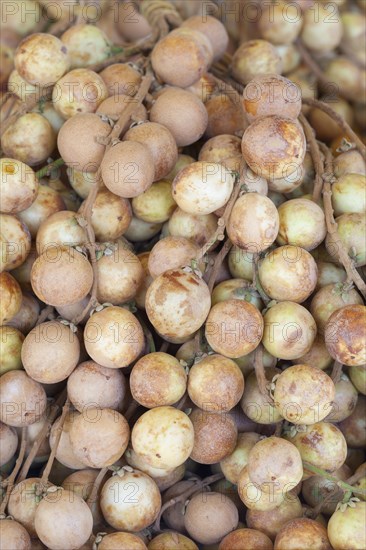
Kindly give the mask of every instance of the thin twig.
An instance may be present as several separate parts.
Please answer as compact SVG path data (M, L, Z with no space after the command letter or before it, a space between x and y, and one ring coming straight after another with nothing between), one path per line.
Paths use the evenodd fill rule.
M87 500L87 504L91 510L93 504L97 501L97 497L100 486L103 480L109 469L110 468L106 467L102 469L101 469L98 474L93 484L93 486L89 496Z
M311 156L313 161L315 172L315 177L314 184L313 193L312 197L315 202L319 202L321 195L323 185L323 181L322 177L324 172L324 164L321 155L320 149L312 128L305 116L300 113L299 120L303 127L306 139L309 145L310 149Z
M47 486L49 475L51 471L63 429L63 426L70 408L70 402L68 398L67 398L63 408L59 423L56 432L56 436L53 447L44 470L42 476L37 492L41 494L42 492Z
M21 444L18 457L12 472L7 480L7 487L6 494L1 504L0 509L0 516L5 513L6 508L12 491L14 487L14 483L17 475L21 467L25 454L27 439L27 427L23 427L22 430L21 440Z
M339 381L341 377L342 373L342 368L343 366L341 362L335 361L333 367L331 375L331 378L334 384L337 384Z
M271 301L271 297L270 299L264 290L260 281L259 272L259 264L260 256L258 253L254 253L253 256L253 288L257 290L262 300L266 307Z
M66 388L60 395L56 401L50 405L50 411L46 422L36 438L19 475L17 482L21 482L26 478L33 461L36 456L39 449L41 445L45 439L47 437L53 423L58 414L60 409L65 401L67 392Z
M356 98L349 91L329 80L328 78L321 68L306 48L302 42L301 39L297 39L296 46L304 62L309 68L317 78L322 85L326 88L332 85L332 89L336 87L338 94L346 98L354 101Z
M262 344L259 344L255 350L254 355L254 361L253 361L256 378L260 392L268 401L268 402L272 402L268 388L269 381L267 379L265 374L265 370L263 362L263 349Z
M85 317L92 307L96 307L97 299L98 274L95 241L95 235L91 220L93 206L99 190L102 184L101 169L99 168L96 174L95 182L91 188L89 193L80 211L79 222L86 230L88 239L85 245L89 253L91 263L93 270L93 283L90 298L88 303L78 316L73 319L73 324L78 325ZM106 151L112 147L114 140L119 138L119 137L129 123L131 116L142 103L145 97L148 92L154 76L149 71L142 79L139 89L136 94L127 105L117 122L112 129L108 137L108 144L106 147Z
M41 324L47 320L50 315L54 312L54 308L53 307L48 305L44 308L41 311L39 315L37 320L36 325L37 326Z
M322 101L314 99L308 98L302 98L302 103L321 110L327 114L339 127L349 138L352 142L353 141L356 147L362 156L366 159L366 147L361 140L344 119L333 109L326 103Z
M36 172L35 174L38 179L40 179L51 174L51 172L56 168L58 168L66 163L65 162L62 158L60 158L50 163Z
M365 496L366 496L366 489L356 488L346 482L340 480L330 474L326 471L315 466L303 460L303 465L304 469L329 480L333 482L344 491L350 491L355 494L359 494Z
M154 524L153 529L154 532L161 532L160 526L161 518L164 512L169 508L179 503L185 503L188 498L195 493L199 491L205 487L211 484L224 478L224 474L218 473L210 476L202 480L195 480L193 485L184 491L179 495L171 499L164 503L160 510L159 514Z
M366 298L366 285L357 270L353 261L346 250L342 241L338 233L338 227L333 214L333 207L331 198L332 194L331 187L331 182L336 181L333 171L333 158L331 152L325 145L320 143L320 146L325 156L325 160L326 172L323 176L324 183L323 190L323 198L324 208L327 230L331 236L337 248L339 259L346 271L347 275L347 281L349 284L352 280L363 296Z

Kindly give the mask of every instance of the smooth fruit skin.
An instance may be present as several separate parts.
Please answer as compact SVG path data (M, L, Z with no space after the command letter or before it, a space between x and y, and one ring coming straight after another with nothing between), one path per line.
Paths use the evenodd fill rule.
M257 483L264 492L271 493L271 491L278 492L288 491L298 484L302 480L303 470L301 456L297 448L292 443L277 437L273 436L266 439L259 441L252 449L249 454L248 467L249 478L253 483ZM276 456L276 462L272 459Z
M243 468L247 465L249 453L251 449L260 439L260 435L253 432L247 432L243 433L239 433L238 436L236 446L232 453L220 461L220 467L226 478L230 483L237 485L240 474Z
M25 37L18 46L15 56L15 67L22 78L31 84L50 86L54 84L66 73L70 66L70 60L66 46L56 37L51 34L45 33L35 33Z
M330 355L336 360L348 366L361 366L365 364L366 360L366 307L363 305L350 305L337 310L330 317L325 327L325 342Z
M71 426L70 433L70 440L72 449L76 457L87 466L93 468L102 468L110 466L115 462L120 459L128 444L130 433L129 425L123 415L112 409L89 408L81 413L75 420Z
M18 522L11 519L2 519L0 522L0 534L1 548L5 550L31 550L32 546L31 539L28 533L24 527Z
M316 262L309 252L300 247L291 245L285 245L277 248L269 253L262 261L259 266L259 275L260 281L265 291L272 300L283 301L288 300L294 302L301 303L305 301L314 290L317 282L317 276L318 272Z
M0 187L1 192L0 197L0 211L5 213L14 214L18 213L30 207L32 203L36 198L39 186L38 181L33 170L28 166L18 160L10 158L2 158L0 161L0 172L1 176Z
M192 366L189 373L188 386L188 393L193 402L199 407L209 412L226 411L230 410L239 402L244 390L244 378L239 368L235 362L223 356L217 355L208 356Z
M331 517L328 524L328 536L334 550L342 550L346 548L350 550L363 550L366 546L366 537L364 525L366 510L366 502L356 502L354 507L347 507L346 511L337 510Z
M18 443L18 435L15 429L9 426L2 422L0 422L0 467L6 464L14 455L17 449Z
M309 352L315 339L317 329L315 321L307 309L301 305L294 302L284 301L276 304L267 310L264 316L264 329L262 342L267 351L275 357L290 360L295 360Z
M123 470L120 474L112 477L107 480L102 489L100 500L101 509L104 517L108 524L118 530L126 530L132 532L138 532L152 524L155 520L161 508L161 496L158 488L154 480L147 475L137 470L130 472Z
M81 300L88 294L91 289L93 281L93 273L92 266L83 254L70 247L62 246L48 247L35 261L32 267L31 274L31 280L32 288L37 297L48 305L59 306L67 305L75 303Z
M143 348L144 342L144 337L142 328L137 318L129 311L120 307L112 306L95 313L90 317L85 327L84 336L84 340L86 349L91 358L96 362L105 367L112 368L117 368L126 367L139 356Z
M35 529L40 540L51 550L72 550L76 548L80 548L88 539L92 533L93 523L93 516L88 506L82 498L64 489L59 488L55 493L50 493L44 498L40 502L35 515ZM52 529L52 525L58 528Z
M146 412L139 418L132 429L131 440L134 451L138 454L150 465L157 468L169 469L177 467L184 463L190 455L192 451L194 443L194 429L191 421L185 413L172 407L162 406L164 407L157 407Z
M246 522L248 526L253 529L257 529L267 536L272 540L274 540L276 536L281 529L288 521L301 517L303 513L302 504L299 498L295 497L290 500L286 499L278 506L272 510L264 511L248 509L246 515Z
M10 426L17 427L25 427L39 420L45 411L47 404L46 394L43 386L28 376L24 371L14 370L3 374L0 379L0 420Z
M233 244L244 250L247 250L253 253L258 253L267 249L275 240L277 236L279 227L279 218L277 210L274 204L268 197L255 193L246 193L237 199L231 212L227 228L229 237Z

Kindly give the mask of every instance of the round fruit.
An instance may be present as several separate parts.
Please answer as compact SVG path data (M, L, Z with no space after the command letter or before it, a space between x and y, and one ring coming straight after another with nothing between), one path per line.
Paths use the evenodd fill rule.
M191 92L180 88L175 88L169 87L155 100L150 112L150 118L151 122L159 123L169 129L179 147L186 146L196 142L201 138L206 129L208 121L208 114L202 101L195 95Z
M38 536L43 543L48 547L54 550L71 550L74 548L80 548L89 538L92 532L93 524L93 519L92 514L88 506L82 498L62 488L58 488L56 492L47 494L47 497L43 498L39 504L35 516L35 529ZM50 529L50 525L57 525L57 529Z
M0 421L0 467L3 466L10 461L10 460L14 455L17 449L18 443L18 437L17 433L15 429Z
M259 266L259 277L264 290L270 298L279 301L283 301L288 300L293 302L302 303L308 298L315 288L317 281L317 266L315 261L309 252L297 246L287 245L288 246L279 247L269 253L261 262Z
M333 313L346 306L353 305L363 305L362 299L358 292L354 288L348 289L344 286L340 284L336 283L324 286L313 296L310 306L310 310L317 324L318 330L321 334L324 334L326 324Z
M242 141L242 151L245 160L253 171L257 174L265 178L275 179L284 177L298 170L304 160L306 149L306 140L302 129L296 121L280 116L270 116L257 119L248 127L244 133Z
M191 85L199 79L207 70L213 59L213 49L210 40L202 33L190 28L179 27L168 34L157 43L154 48L151 55L151 61L153 69L158 78L169 85L185 88Z
M311 250L315 248L324 240L327 231L326 228L324 212L316 203L307 199L299 198L287 201L279 206L278 210L279 218L279 230L277 238L277 242L281 245L295 245L301 247L306 250Z
M61 306L75 303L83 299L89 292L92 286L93 280L93 271L91 265L84 255L75 250L74 248L65 246L53 246L47 248L34 262L31 272L31 279L32 289L39 299L50 305L57 306Z
M79 364L69 377L67 383L68 396L74 407L80 412L87 410L89 406L97 407L101 409L112 409L116 411L121 411L124 405L127 389L127 383L125 377L120 369L112 369L104 367L90 360Z
M322 420L327 416L335 398L335 387L333 382L330 377L318 368L311 366L298 364L284 370L276 380L274 394L274 402L276 407L281 413L284 418L291 423L303 425L313 424Z
M258 75L248 83L243 92L243 105L248 121L251 123L258 118L266 116L276 115L296 120L300 113L301 109L301 91L297 85L286 78L276 74Z
M31 84L39 86L52 86L66 73L70 66L70 60L66 46L57 37L47 33L35 33L24 38L18 46L15 55L15 67L21 77Z
M249 510L259 511L261 512L273 510L282 504L287 498L291 503L294 497L291 493L282 491L278 492L274 491L273 487L269 487L270 492L263 491L258 483L253 483L250 478L248 472L248 464L241 469L237 483L238 489L238 493L241 500ZM294 484L290 482L288 486L289 491L294 488Z
M112 192L121 197L128 198L136 197L148 189L152 184L154 177L154 163L153 158L148 148L142 144L135 141L124 141L118 143L109 149L105 155L101 164L101 172L104 184Z
M253 483L257 483L262 490L267 493L271 493L286 492L293 488L301 481L303 474L303 469L301 457L297 448L291 443L283 439L271 436L258 442L251 450L249 454L248 467L249 478Z
M253 432L247 432L245 433L239 433L238 436L236 446L232 453L220 461L220 467L227 480L237 486L241 470L247 465L248 461L249 452L260 439L260 435Z
M92 403L74 421L71 426L69 434L72 449L76 457L87 466L93 468L104 468L110 466L115 462L120 459L128 444L130 432L128 424L124 417L115 410L94 408Z
M9 550L15 548L18 550L31 550L32 546L31 539L27 531L21 524L16 521L12 519L2 519L0 522L0 536L2 548L6 549L8 548Z
M86 323L84 334L84 341L87 352L94 361L105 367L112 368L118 368L125 367L132 363L140 354L144 345L144 336L142 328L137 318L129 311L121 307L111 306L93 314Z
M132 396L138 403L147 408L151 408L172 405L180 400L186 391L187 383L187 376L183 367L176 358L166 353L160 352L154 352L146 355L138 360L133 367L130 377L130 388Z
M232 453L235 449L237 438L237 428L235 422L231 416L218 413L212 413L197 408L190 414L190 419L193 425L194 431L194 445L190 456L196 462L203 464L214 464L220 461Z
M366 510L366 502L356 502L354 507L347 506L346 510L338 509L331 517L328 524L328 536L331 544L334 550L340 550L346 547L351 549L357 550L366 547L366 537L364 527L364 521Z
M268 536L258 530L245 528L243 529L238 529L230 533L223 538L218 548L220 550L239 550L242 548L254 548L257 550L272 550L273 546L271 541Z
M174 179L172 189L173 196L179 207L183 210L194 215L206 215L211 213L225 205L229 199L233 189L235 179L233 174L219 163L200 161L188 165L181 170Z
M246 524L252 529L256 529L273 540L286 523L294 519L302 517L303 511L301 501L296 497L290 499L286 498L284 500L281 504L272 510L254 510L248 509L246 515Z
M161 508L161 496L158 488L155 482L152 478L145 474L136 470L131 472L123 470L116 475L107 480L102 489L100 500L101 509L104 517L108 524L118 530L126 530L130 532L137 532L146 528L154 522Z
M189 371L188 386L188 394L194 404L208 412L226 412L230 410L239 402L244 390L244 378L237 364L232 360L221 355L216 354L209 355L193 365Z
M228 235L233 244L237 246L241 249L248 250L253 253L258 253L263 251L269 247L275 240L277 236L279 227L279 219L277 210L274 204L268 197L255 193L246 193L239 198L235 203L231 212L227 228Z
M214 492L198 493L191 498L187 506L184 519L185 527L189 535L198 542L206 545L218 543L227 534L237 527L239 518L238 510L233 502L229 498L224 499L220 493Z
M365 322L366 310L366 306L357 304L342 307L334 312L329 318L325 326L325 342L331 356L339 362L348 366L360 366L365 364L366 360L366 327Z
M286 302L279 302L267 310L264 316L264 321L263 344L267 351L275 357L282 359L297 359L309 352L314 342L317 330L316 324L312 316L306 308L294 302Z
M242 84L248 84L251 80L259 75L272 74L276 74L281 73L282 65L281 59L275 48L271 43L264 40L251 40L242 43L233 55L231 67L231 71L235 79Z
M255 372L253 370L246 379L246 383L244 393L241 400L240 405L245 415L253 421L259 424L274 424L282 420L281 410L276 407L273 402L269 401L267 397L260 390ZM280 374L281 370L271 367L266 367L265 370L266 377L269 382L273 379L273 377Z
M163 406L154 408L144 413L137 421L132 430L131 440L134 451L144 459L147 463L156 468L169 469L175 468L184 463L192 452L194 441L194 431L192 423L187 415L183 412L172 407Z
M33 170L29 166L18 160L3 157L0 161L0 168L1 178L0 211L9 214L16 214L30 207L33 202L36 198L38 189L38 181Z
M319 422L308 426L307 425L304 431L300 431L288 436L289 441L297 448L300 453L302 460L308 462L314 466L332 472L336 471L344 464L347 454L347 446L346 441L339 428L328 422ZM309 475L304 466L304 472L307 477ZM329 452L331 448L333 452Z
M131 533L117 531L103 536L102 541L98 545L98 550L147 550L146 546L142 539L138 536Z
M231 299L218 303L212 307L207 319L205 327L205 335L208 342L212 349L216 352L230 358L238 358L251 352L257 347L261 340L263 333L263 320L262 316L256 307L250 303L242 300Z
M209 290L205 282L193 273L186 272L181 269L167 271L157 277L148 288L146 296L146 312L154 328L167 340L179 343L188 339L203 325L209 312L211 300Z
M76 419L80 416L79 412L72 410L66 414L65 420L62 429L61 436L56 453L56 459L63 465L73 470L78 470L85 469L85 464L76 457L71 446L70 437L70 431ZM60 423L60 416L52 426L49 439L51 450L54 446Z
M326 528L317 521L306 518L297 518L299 519L294 519L285 524L283 528L279 532L276 537L274 547L275 550L296 550L301 547L304 550L331 550L331 546L327 534Z
M199 247L192 241L183 237L168 236L161 239L153 246L148 258L148 270L152 278L154 279L163 273L169 270L176 269L186 266L190 266L192 261L198 255Z
M14 370L3 374L0 379L0 420L9 426L18 427L25 427L39 420L46 408L47 404L47 398L44 388L37 382L32 379L23 371Z

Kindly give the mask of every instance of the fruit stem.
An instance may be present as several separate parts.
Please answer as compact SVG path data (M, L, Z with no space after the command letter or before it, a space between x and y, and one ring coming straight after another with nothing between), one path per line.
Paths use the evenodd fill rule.
M263 362L263 349L262 344L259 344L255 350L254 355L254 367L256 378L260 392L267 399L269 403L273 403L268 390L268 386L269 382L266 378L265 374L265 370Z
M90 309L90 307L94 307L97 303L98 274L95 241L95 235L91 220L93 207L99 189L102 184L101 169L99 168L96 174L96 180L90 190L89 194L80 210L80 214L84 218L86 223L84 224L88 237L88 241L85 246L88 250L93 271L93 283L91 291L91 295L88 303L79 315L71 321L76 325L82 321ZM125 129L126 126L129 122L131 117L136 110L142 103L145 97L148 92L153 79L152 73L148 70L146 74L142 79L140 86L136 94L126 107L111 131L108 137L108 144L106 147L106 152L111 148L114 138L118 138Z
M52 306L45 306L47 307L43 308L39 315L37 320L36 325L37 326L41 324L47 320L49 316L53 313L54 309Z
M322 101L314 99L302 97L302 102L304 105L308 105L319 109L326 113L333 120L355 145L358 150L362 156L366 159L366 147L361 140L344 119L334 110L326 103Z
M44 440L47 436L51 426L55 419L60 409L66 398L67 389L64 389L55 402L50 405L50 412L47 421L40 432L35 440L31 449L25 461L21 471L17 480L17 484L26 478L33 461L37 454L39 448Z
M21 435L21 444L18 457L15 464L14 468L12 472L7 480L7 487L6 494L1 504L0 509L0 515L4 514L6 509L11 492L13 489L15 480L18 473L21 467L25 454L27 439L27 427L23 427Z
M87 500L87 504L91 510L93 504L97 501L97 494L101 484L104 478L108 471L108 467L104 467L106 468L101 469L98 474L95 480L91 491L89 496Z
M304 469L309 471L315 474L325 478L333 482L344 491L350 491L355 494L359 494L365 496L366 496L366 489L361 489L355 488L351 485L346 482L340 480L330 474L326 471L315 466L303 460L303 465Z
M153 526L153 532L161 532L160 524L162 515L167 509L176 504L181 503L185 503L188 498L193 494L199 491L205 487L211 484L224 478L223 473L220 473L209 476L202 480L194 480L194 484L188 488L179 495L171 499L164 504L161 508L158 516Z
M266 293L263 288L260 281L259 272L259 263L260 255L256 253L254 254L253 255L253 286L259 293L261 298L265 305L266 307L270 302L271 300Z
M49 476L56 454L59 443L62 433L65 420L70 408L70 402L68 398L67 398L62 411L59 424L56 431L56 436L54 444L45 468L43 472L41 480L37 491L40 495L45 488L46 488L48 481Z
M331 180L335 179L333 171L333 158L331 153L327 146L319 142L319 144L325 156L325 162L326 172L323 176L324 185L323 186L323 196L324 208L327 230L332 237L337 248L339 259L346 271L347 275L347 279L346 284L353 281L363 296L366 299L366 285L356 269L353 261L344 247L343 243L340 238L337 229L338 227L333 214L333 207L331 198L332 194L331 187Z
M303 127L306 139L310 147L310 151L314 166L315 170L315 178L312 198L314 202L318 203L321 197L321 193L323 185L323 181L322 177L324 172L324 164L321 155L320 149L315 137L314 132L312 128L304 115L301 113L299 116L299 120Z
M40 179L51 174L51 173L54 169L64 165L65 161L61 158L58 159L50 163L36 172L35 174L38 179Z
M330 91L334 91L338 94L350 100L354 101L355 97L344 89L329 80L321 68L310 54L300 39L297 39L295 43L298 50L304 62L309 68L323 86Z
M334 384L336 384L338 383L340 379L342 374L342 370L343 364L337 361L335 361L333 367L331 375L331 379L332 379Z

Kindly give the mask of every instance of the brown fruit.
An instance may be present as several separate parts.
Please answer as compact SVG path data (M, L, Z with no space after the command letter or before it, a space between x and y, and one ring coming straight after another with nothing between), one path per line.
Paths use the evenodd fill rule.
M276 179L288 176L299 169L304 160L306 149L306 142L303 130L298 122L281 116L267 116L256 120L248 127L244 133L242 141L242 151L245 160L254 172L266 178Z
M229 415L225 414L207 412L196 407L189 417L193 425L194 431L194 445L190 456L195 461L201 464L214 464L222 460L234 451L237 439L237 428L235 422Z
M338 361L348 366L360 366L365 364L366 360L366 307L363 305L349 305L339 309L332 314L325 325L325 340L327 348L331 356Z
M206 321L205 330L206 337L209 344L215 352L231 358L237 358L249 353L255 349L259 344L263 334L263 320L262 316L256 307L248 302L234 299L220 302L212 307Z
M62 246L47 248L37 259L33 265L31 273L31 280L32 288L38 298L49 305L58 306L67 305L77 302L86 296L89 292L92 286L93 278L93 273L91 265L85 257L74 249L70 247Z

